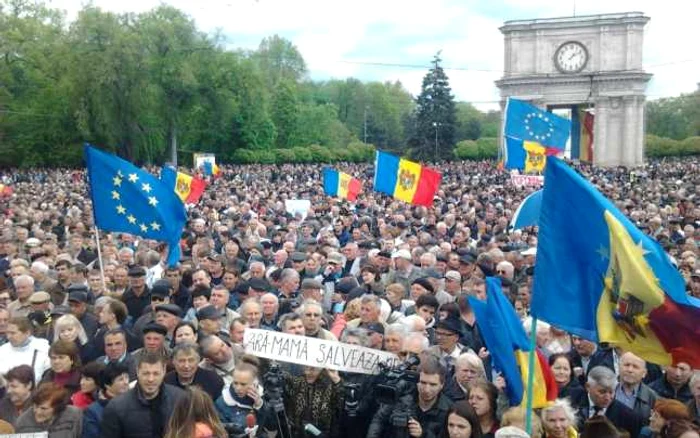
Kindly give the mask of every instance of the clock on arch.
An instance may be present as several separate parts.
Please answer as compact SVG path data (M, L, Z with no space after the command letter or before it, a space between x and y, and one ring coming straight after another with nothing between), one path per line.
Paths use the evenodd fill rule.
M574 73L578 73L584 69L588 61L589 56L587 48L581 43L577 41L567 41L558 47L554 55L554 62L556 67L560 72L569 74Z

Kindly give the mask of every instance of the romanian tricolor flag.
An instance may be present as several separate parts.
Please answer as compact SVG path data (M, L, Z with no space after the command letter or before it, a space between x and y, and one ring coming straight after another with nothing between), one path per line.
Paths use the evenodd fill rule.
M657 242L642 232L590 183L559 159L549 156L545 174L545 182L540 216L537 255L531 311L533 315L564 330L595 342L608 342L658 365L686 363L693 369L700 369L700 300L686 294L684 279Z
M211 176L215 178L219 177L221 172L219 166L214 162L209 161L205 161L203 165L203 172L205 176Z
M362 184L359 180L346 173L337 171L330 168L323 168L323 184L325 195L334 196L354 201L362 190Z
M469 302L474 310L477 322L493 361L494 367L501 372L506 382L506 393L512 406L524 404L529 371L528 362L528 352L530 348L530 342L514 309L502 292L500 279L489 276L486 280L487 298L485 302L473 297L469 297ZM540 408L546 406L547 402L556 399L558 391L557 385L544 357L540 352L536 351L537 357L534 370L533 399L533 408Z
M435 195L440 185L441 179L441 174L433 169L381 151L376 151L374 190L387 194L405 202L417 205L432 206Z
M196 204L201 197L206 187L206 181L196 176L194 177L190 175L177 171L171 167L167 166L162 168L161 173L161 180L165 183L172 187L181 200L186 204Z

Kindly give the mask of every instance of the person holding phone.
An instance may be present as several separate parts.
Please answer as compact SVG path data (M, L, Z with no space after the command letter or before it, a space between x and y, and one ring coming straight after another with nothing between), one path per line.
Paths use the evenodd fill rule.
M221 421L224 425L236 430L243 430L247 428L246 417L251 413L256 419L256 423L260 429L272 431L276 430L273 413L262 398L262 392L258 380L258 368L253 364L246 361L240 361L232 373L232 380L231 384L224 386L220 396L215 400L215 407Z

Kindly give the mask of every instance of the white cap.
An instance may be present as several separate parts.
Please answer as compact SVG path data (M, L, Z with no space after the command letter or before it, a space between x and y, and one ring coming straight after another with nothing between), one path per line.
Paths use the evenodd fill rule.
M532 248L528 248L528 249L521 252L521 255L528 256L532 255L533 256L537 254L537 248L535 247L530 247Z
M402 249L397 251L392 254L392 258L403 258L407 260L412 260L412 257L410 252L406 249Z

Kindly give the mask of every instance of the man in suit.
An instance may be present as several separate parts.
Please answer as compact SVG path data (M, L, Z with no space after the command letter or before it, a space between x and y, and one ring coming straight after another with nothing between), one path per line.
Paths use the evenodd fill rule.
M615 362L612 349L602 349L595 343L577 336L572 336L572 344L573 348L570 355L574 370L575 375L579 378L581 385L585 385L588 372L597 366L605 366L615 372Z
M619 383L615 392L615 399L636 412L643 420L645 426L648 423L652 409L657 399L657 394L642 382L647 373L647 364L643 359L630 352L625 352L620 358L620 368Z
M605 416L609 420L619 429L627 430L632 438L638 437L644 420L634 411L615 399L615 391L617 384L615 373L610 369L604 366L596 366L589 371L585 387L586 391L573 403L578 410L577 423L581 431L586 420L597 415Z

